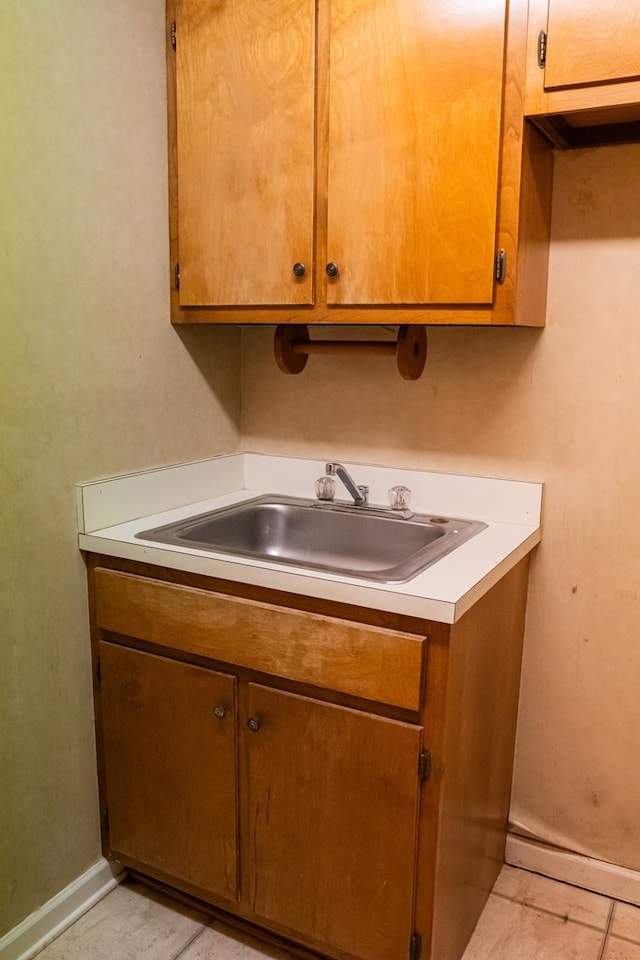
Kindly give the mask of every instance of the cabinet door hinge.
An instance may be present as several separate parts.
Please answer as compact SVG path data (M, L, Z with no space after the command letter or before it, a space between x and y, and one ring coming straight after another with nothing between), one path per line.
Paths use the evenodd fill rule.
M177 48L177 38L176 21L172 21L170 29L170 37L172 49L175 51Z
M106 830L109 830L110 824L110 817L108 805L106 808L105 806L104 818L104 822Z
M420 781L425 781L429 779L431 771L431 755L429 751L425 749L420 753L418 769L419 777Z
M506 277L506 251L502 248L497 251L495 259L495 279L498 284L503 284Z
M99 658L97 658L96 663L96 680L101 683L101 662Z
M547 49L547 34L545 30L540 30L538 36L537 53L538 65L540 69L544 69L546 65Z
M174 286L176 290L180 289L180 264L176 262L174 270Z
M422 941L421 936L418 932L414 932L411 939L409 956L409 960L420 960L422 945Z

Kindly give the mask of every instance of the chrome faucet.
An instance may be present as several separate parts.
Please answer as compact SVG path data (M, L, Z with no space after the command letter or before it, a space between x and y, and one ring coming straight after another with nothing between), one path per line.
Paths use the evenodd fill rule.
M355 506L365 506L368 502L369 487L365 485L357 485L346 469L342 464L334 462L328 462L325 467L327 476L337 476L342 482L352 497Z

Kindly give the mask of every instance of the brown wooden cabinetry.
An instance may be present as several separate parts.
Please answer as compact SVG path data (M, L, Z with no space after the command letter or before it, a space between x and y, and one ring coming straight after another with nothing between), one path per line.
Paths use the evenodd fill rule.
M282 2L246 2L204 3L200 0L180 0L175 7L177 126L178 212L180 278L179 299L182 306L311 304L314 207L315 0L286 0ZM292 268L297 260L309 269L305 276L297 279Z
M107 642L99 642L106 803L109 811L109 842L112 851L234 902L238 897L237 854L235 677Z
M340 273L327 283L325 296L327 304L491 304L494 290L506 8L504 0L483 0L481 17L461 13L461 6L448 0L432 0L427 4L389 0L331 0L329 11L327 261L337 263Z
M561 146L578 146L593 143L640 139L640 9L634 0L605 0L597 5L584 0L531 0L529 15L529 33L525 111Z
M413 915L413 889L416 855L416 830L420 791L419 764L422 727L255 684L249 684L249 714L256 727L247 739L249 821L252 825L249 847L251 907L256 916L302 934L314 942L365 960L395 960L409 955Z
M485 0L481 16L449 0L421 4L384 0L373 5L362 0L204 3L200 0L167 0L167 15L176 48L168 50L171 158L172 262L176 268L172 305L173 322L506 323L544 324L545 259L536 249L547 244L551 152L522 121L523 56L526 37L525 3ZM522 296L516 302L516 273Z
M506 833L528 565L523 560L454 626L231 584L106 557L89 557L100 790L105 853L148 880L209 905L212 911L333 960L395 960L422 952L422 960L459 960L502 863Z

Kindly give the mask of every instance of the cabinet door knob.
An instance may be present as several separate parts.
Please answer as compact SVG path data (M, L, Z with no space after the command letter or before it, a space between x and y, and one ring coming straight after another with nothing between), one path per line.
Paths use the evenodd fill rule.
M332 278L337 276L339 272L338 265L334 262L329 262L326 266L326 272L327 276L332 277Z
M306 272L306 268L304 264L300 262L296 262L293 266L293 273L296 277L300 278L304 277Z
M213 710L213 712L216 718L223 719L226 714L226 707L223 705L216 705Z
M247 726L250 731L255 732L259 730L260 726L260 721L255 718L249 718L247 722Z

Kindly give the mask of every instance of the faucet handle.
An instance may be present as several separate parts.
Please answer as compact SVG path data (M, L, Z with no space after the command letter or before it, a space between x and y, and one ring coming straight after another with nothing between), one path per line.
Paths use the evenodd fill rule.
M327 475L319 478L315 482L315 490L317 499L325 501L330 501L334 499L336 486L335 481L332 476Z
M388 492L389 502L392 509L397 510L407 510L410 504L412 494L410 489L403 485L395 485Z

